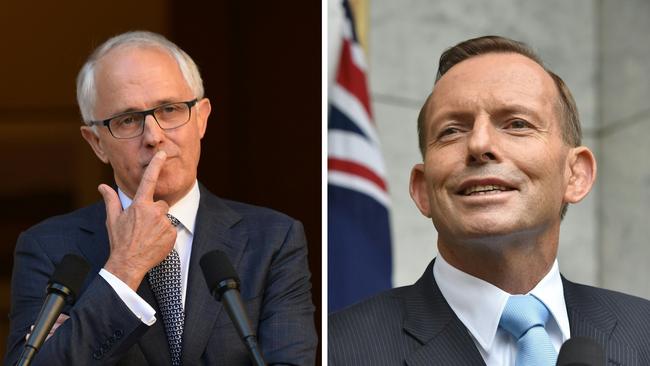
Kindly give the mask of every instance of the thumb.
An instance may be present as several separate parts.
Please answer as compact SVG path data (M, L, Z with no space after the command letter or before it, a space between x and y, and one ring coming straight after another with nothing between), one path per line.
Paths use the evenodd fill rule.
M121 203L117 194L111 187L105 184L101 184L97 187L99 192L102 196L106 207L107 222L111 223L119 216L122 211Z

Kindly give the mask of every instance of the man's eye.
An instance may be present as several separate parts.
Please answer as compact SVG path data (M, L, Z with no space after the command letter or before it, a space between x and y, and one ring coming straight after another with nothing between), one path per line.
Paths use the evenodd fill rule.
M160 107L157 113L164 115L173 115L183 111L185 107L185 105L181 104L171 104L164 106Z
M125 127L133 125L137 123L137 120L136 116L132 115L127 115L115 119L111 122L115 125Z
M173 105L168 105L170 106L165 106L160 110L164 113L173 113L177 111L179 109Z
M121 124L124 125L130 125L135 123L136 121L136 120L133 116L130 116L126 117L121 120Z
M529 128L531 125L527 121L519 119L516 119L509 122L506 127L512 129L522 129Z
M442 137L452 135L457 133L461 131L457 128L453 127L449 127L444 129L439 133L439 137Z

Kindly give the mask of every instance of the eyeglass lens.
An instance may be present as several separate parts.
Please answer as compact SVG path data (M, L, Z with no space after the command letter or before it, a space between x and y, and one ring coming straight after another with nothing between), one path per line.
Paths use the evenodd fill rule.
M189 120L190 116L190 107L185 103L174 103L161 106L150 112L138 112L130 113L115 117L109 121L109 126L113 135L118 138L126 138L138 136L143 132L146 115L153 114L156 121L162 129L172 129L181 126Z

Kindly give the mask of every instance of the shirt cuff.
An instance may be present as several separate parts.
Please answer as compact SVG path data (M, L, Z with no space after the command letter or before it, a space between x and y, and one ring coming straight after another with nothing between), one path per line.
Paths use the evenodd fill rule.
M156 320L155 315L155 311L151 306L126 284L118 278L108 271L102 268L99 273L115 291L120 298L135 316L144 323L149 326L153 325Z

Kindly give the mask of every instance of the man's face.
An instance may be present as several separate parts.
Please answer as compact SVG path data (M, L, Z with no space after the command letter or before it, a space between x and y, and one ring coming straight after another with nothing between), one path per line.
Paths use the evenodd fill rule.
M117 185L130 197L134 196L147 165L157 151L162 150L166 152L168 157L160 174L154 196L155 199L161 199L173 204L190 190L195 180L200 153L200 141L204 134L211 105L207 99L202 99L192 108L190 122L173 130L162 130L151 115L147 116L143 135L130 139L115 139L105 126L98 127L98 136L94 135L90 127L82 127L82 134L92 147L99 158L112 166ZM126 46L111 51L97 62L95 77L97 96L94 111L95 119L102 120L129 111L147 110L166 103L189 101L195 98L183 76L176 61L167 53L157 48Z
M425 123L426 145L424 163L415 166L411 178L411 193L422 213L432 218L442 241L466 240L525 233L540 233L559 226L561 210L570 177L568 170L570 147L563 142L559 117L558 92L550 76L532 60L514 53L500 54L495 53L474 57L455 65L437 83L427 106Z

